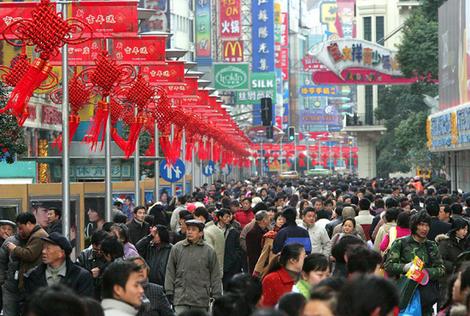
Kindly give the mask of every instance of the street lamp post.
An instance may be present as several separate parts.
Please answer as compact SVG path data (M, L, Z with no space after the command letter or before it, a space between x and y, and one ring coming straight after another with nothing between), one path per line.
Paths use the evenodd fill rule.
M280 140L280 156L279 154L280 158L280 174L281 174L283 170L282 171L283 162L282 158L283 152L283 145L282 147L283 136L286 134L282 131L279 132Z
M348 137L349 145L349 164L350 174L353 174L352 159L352 139L351 137L350 141Z
M298 160L297 153L297 138L299 134L300 133L294 133L294 169L297 173L297 164Z

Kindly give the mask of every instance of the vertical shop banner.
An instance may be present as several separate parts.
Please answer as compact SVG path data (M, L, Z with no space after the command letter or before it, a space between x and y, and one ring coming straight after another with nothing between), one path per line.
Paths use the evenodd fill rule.
M241 8L240 4L240 0L221 0L219 10L219 34L222 39L233 38L239 38L241 34L241 14L240 12Z
M275 54L274 39L274 0L259 0L252 2L252 50L253 72L274 72L274 58Z
M226 40L228 41L223 41L223 61L226 62L242 62L243 60L243 41L239 40Z
M211 64L211 0L200 0L196 2L195 15L196 19L195 23L196 31L196 58L199 63L206 64Z

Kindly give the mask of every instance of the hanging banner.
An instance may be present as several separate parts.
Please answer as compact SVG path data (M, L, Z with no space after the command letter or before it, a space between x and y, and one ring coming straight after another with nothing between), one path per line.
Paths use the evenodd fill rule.
M153 65L144 65L140 67L140 73L147 79L150 84L158 84L163 82L167 82L169 81L171 76L168 64L164 63L157 64L157 63Z
M11 24L16 21L25 18L31 18L31 13L38 3L39 2L0 2L0 32L2 31ZM4 34L7 39L12 39L17 37L10 32L5 32Z
M103 39L93 39L83 43L75 45L68 45L68 62L70 66L78 66L95 65L95 61L99 53L105 48L105 44ZM51 65L56 66L62 65L62 55L63 54L59 53L50 60Z
M211 0L201 0L196 2L195 14L196 44L196 61L201 64L211 65L211 58Z
M223 61L228 62L243 62L243 41L239 40L229 40L227 41L223 41Z
M241 12L240 0L220 0L219 17L219 34L222 39L233 38L239 38L241 34Z
M166 42L166 36L145 36L141 37L132 37L119 39L115 39L111 42L113 47L111 56L115 58L119 62L134 65L139 65L157 62L164 62L166 56L165 52Z
M253 72L274 72L274 66L275 49L274 44L274 0L265 0L261 1L252 1L252 68Z
M136 36L138 31L138 24L137 1L80 1L78 2L72 2L72 16L82 19L93 29L93 38L99 38L119 37L128 36Z
M270 98L274 101L276 97L276 78L275 73L255 73L257 72L251 74L251 88L247 91L241 91L236 93L237 99L237 104L255 104L259 103L261 98Z

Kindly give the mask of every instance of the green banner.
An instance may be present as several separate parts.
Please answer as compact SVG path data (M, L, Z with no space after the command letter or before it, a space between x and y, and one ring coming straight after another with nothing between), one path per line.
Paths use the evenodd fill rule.
M250 87L250 91L243 91L237 92L237 104L259 104L261 98L270 98L273 100L273 104L275 104L276 92L276 77L274 72L255 72L251 74Z
M214 65L214 81L215 89L220 90L248 90L250 85L249 76L250 72L248 63L219 63Z

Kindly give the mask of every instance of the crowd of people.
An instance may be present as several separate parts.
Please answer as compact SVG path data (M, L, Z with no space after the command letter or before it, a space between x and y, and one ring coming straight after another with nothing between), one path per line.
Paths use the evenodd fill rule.
M90 208L87 212L90 223L85 229L90 244L76 256L72 255L72 242L62 235L61 212L56 208L46 209L47 220L35 211L18 214L15 221L0 220L0 277L3 316L81 315L94 316L154 315L165 316L181 315L206 316L390 316L470 315L470 246L468 236L470 213L470 193L451 192L445 184L438 185L421 179L362 179L332 176L325 178L305 178L292 182L280 181L275 178L255 178L242 182L215 183L197 188L193 194L171 197L164 191L156 203L144 206L127 204L125 211L116 203L112 221L106 222L103 210Z

